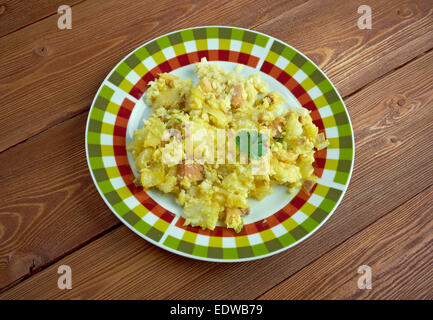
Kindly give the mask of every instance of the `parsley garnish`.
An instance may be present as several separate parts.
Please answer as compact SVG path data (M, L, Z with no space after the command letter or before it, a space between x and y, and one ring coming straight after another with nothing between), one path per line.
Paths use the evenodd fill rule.
M284 136L282 136L275 138L274 136L274 139L275 141L280 142L284 139Z

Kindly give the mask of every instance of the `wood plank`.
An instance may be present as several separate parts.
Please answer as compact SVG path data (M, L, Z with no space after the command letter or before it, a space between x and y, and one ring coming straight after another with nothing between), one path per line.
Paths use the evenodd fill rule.
M288 12L283 11L280 15L259 26L257 30L270 34L288 43L303 52L319 65L336 85L340 93L345 96L433 47L433 14L431 0L402 1L398 0L384 0L376 1L354 0L348 1L320 0L318 1L309 1ZM357 22L360 16L357 9L362 5L370 5L372 13L372 29L358 29Z
M99 195L94 186L87 167L84 142L84 131L87 114L83 114L5 152L0 154L0 189L2 193L0 201L0 288L28 274L31 268L33 273L40 267L87 241L101 232L119 223L118 219L114 216Z
M83 111L88 108L98 87L106 75L119 60L136 47L158 35L181 28L197 25L225 24L253 28L275 36L293 45L309 56L325 70L343 94L349 94L377 77L406 62L433 47L433 18L429 0L406 1L390 0L375 1L372 5L374 23L372 30L359 30L356 24L358 18L357 9L361 2L357 0L335 2L316 0L306 2L302 0L261 2L253 1L223 1L214 2L194 1L180 2L164 1L153 2L149 5L150 1L126 1L123 6L114 5L115 0L109 0L102 3L88 1L73 7L74 26L72 30L57 30L55 17L51 17L0 39L0 93L3 106L0 110L0 125L9 133L7 137L0 135L0 151ZM249 14L244 14L247 7ZM318 18L312 19L314 13Z
M0 246L0 289L35 271L73 249L92 239L119 222L106 206L95 189L87 168L84 146L85 119L87 115L83 114L0 154L0 163L9 165L0 167L0 187L2 194L0 201L0 233L3 237ZM23 58L27 68L33 69L34 87L11 106L0 107L0 114L9 113L9 120L0 117L1 126L5 127L13 121L18 106L25 108L41 106L26 115L26 125L16 128L21 134L37 123L42 123L50 117L57 119L59 113L70 117L70 110L78 105L88 107L89 102L106 73L113 63L146 39L153 38L157 32L165 32L164 25L171 17L175 23L183 23L184 13L191 16L190 25L198 22L201 16L207 17L210 24L225 16L221 21L228 23L229 19L235 18L246 27L262 21L278 2L263 8L254 3L249 4L255 13L244 17L236 10L246 2L211 3L204 7L201 2L187 2L174 8L172 2L159 2L146 11L147 23L143 24L143 11L136 1L117 12L112 0L97 4L82 4L73 8L73 30L72 41L59 31L52 35L51 25L46 25L52 18L39 22L46 28L41 36L31 27L3 38L23 40L27 37L39 39L39 35L50 44L46 46L50 62ZM76 44L88 34L95 37L94 30L102 31L103 26L93 28L97 8L105 13L105 19L112 21L116 15L125 24L129 9L134 13L126 30L122 24L113 26L109 34L104 32L95 42L108 47L95 51L76 48ZM66 87L77 80L81 57L76 50L83 50L92 57L82 63L92 65L87 70L92 77L99 73L98 80L83 79L79 88ZM12 83L25 75L13 65L8 65L10 73L7 77ZM50 84L39 85L34 77L38 72L49 78ZM88 97L80 102L69 97L81 95L86 92ZM0 95L7 80L0 77ZM52 93L57 107L46 100ZM27 46L27 42L14 43L12 47ZM102 65L97 61L104 54L108 54ZM57 102L59 92L67 93ZM180 11L172 18L171 9ZM72 54L65 56L65 50L71 50ZM296 5L301 0L293 0L291 5ZM64 222L68 224L66 230L62 231ZM120 54L113 61L112 54ZM38 92L38 97L34 98L34 92ZM48 126L56 123L50 120ZM12 140L14 134L7 134ZM140 27L143 32L135 32ZM59 81L57 77L62 77L64 81ZM69 78L68 71L74 74ZM67 66L76 64L72 69ZM55 110L62 105L62 110ZM173 29L178 29L174 23ZM29 50L33 44L28 44ZM3 48L0 44L0 53Z
M410 299L433 299L433 267L431 263L433 256L433 222L432 218L433 198L433 188L432 186L412 199L320 258L266 293L259 299ZM372 290L360 290L357 285L360 276L357 272L360 265L367 265L371 268L372 276Z
M67 1L63 0L46 0L42 1L34 0L28 0L24 1L18 0L5 0L0 3L0 37L22 28L51 15L57 14L58 7L61 5L67 5L72 6L84 0L71 0Z
M125 289L129 292L128 299L156 299L169 293L178 285L183 285L188 281L211 267L213 263L194 260L172 254L149 243L138 236L126 227L122 226L78 251L68 256L39 273L29 278L28 281L44 285L32 287L26 286L23 293L28 299L86 299L91 296L97 299L121 299ZM69 265L72 270L72 290L63 291L58 289L57 284L58 276L57 271L60 265ZM16 299L16 292L14 287L0 295L0 299ZM160 276L164 273L164 280L162 283ZM124 282L126 278L130 279L128 283ZM101 252L105 258L101 259ZM88 268L87 272L82 268Z
M344 200L329 221L311 237L299 245L280 254L261 260L235 264L211 264L195 261L168 253L154 246L149 246L129 230L111 232L36 274L2 294L0 298L59 298L116 298L125 297L163 299L167 298L232 299L248 299L255 298L386 214L429 186L433 177L430 153L423 151L432 149L433 53L429 53L350 97L347 102L352 114L357 144L357 152L353 179ZM75 283L71 292L59 292L53 281L56 277L55 270L61 264L73 264ZM172 264L183 265L190 263L186 272L174 279L183 269L172 271ZM142 287L147 280L145 273L152 275L152 285ZM132 252L140 252L146 250L146 254L135 260ZM155 261L176 261L163 267ZM103 282L90 280L101 272ZM121 276L106 271L113 269L117 271L125 269ZM127 238L119 247L111 248L123 237ZM76 210L70 215L81 216L80 212ZM160 286L171 289L161 291ZM154 258L147 260L147 254ZM144 283L138 279L145 277Z
M433 177L433 169L431 165L431 152L424 152L433 148L433 51L353 95L346 102L350 111L355 133L356 146L355 167L347 193L332 217L314 234L301 244L273 257L257 261L233 265L219 265L193 283L175 290L168 298L209 299L219 298L228 299L253 299L301 269L337 245L408 200L431 184Z
M0 135L0 152L60 122L88 109L95 94L102 81L117 62L140 45L160 35L182 28L200 25L230 25L235 21L238 26L249 28L262 22L282 4L290 8L307 0L269 1L265 4L253 0L223 1L173 1L169 0L155 1L145 1L125 0L119 7L118 0L109 0L101 2L87 1L73 7L73 26L71 30L58 30L57 25L58 16L52 16L0 39L0 125L9 135ZM246 15L241 7L248 7L250 14Z

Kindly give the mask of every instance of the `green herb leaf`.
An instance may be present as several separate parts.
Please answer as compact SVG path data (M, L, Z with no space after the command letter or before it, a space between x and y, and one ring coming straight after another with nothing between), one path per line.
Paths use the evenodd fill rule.
M280 142L284 139L284 136L279 136L281 137L274 138L275 141Z

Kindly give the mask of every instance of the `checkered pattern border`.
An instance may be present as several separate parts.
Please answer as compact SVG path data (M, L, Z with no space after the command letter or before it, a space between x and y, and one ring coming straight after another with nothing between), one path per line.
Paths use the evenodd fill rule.
M136 98L140 98L147 88L149 82L154 80L159 73L166 72L194 63L199 62L204 56L210 61L228 61L256 67L259 60L257 55L259 48L264 48L270 39L266 36L242 29L209 27L203 28L189 29L163 36L148 43L131 54L113 71L108 80L116 86L129 93Z
M163 36L144 45L125 58L108 76L102 85L90 110L86 135L86 143L89 166L98 189L106 202L116 215L139 234L160 246L183 255L215 261L241 261L268 255L293 245L314 231L332 212L347 186L353 162L353 137L348 115L343 102L333 86L323 74L310 60L294 49L270 37L248 30L226 27L202 27L176 32ZM247 65L271 76L285 86L311 114L314 123L325 133L331 144L328 148L315 153L315 173L320 177L311 195L300 191L284 208L265 219L245 225L240 234L223 227L218 227L213 231L183 225L184 219L173 214L159 205L144 191L133 184L134 176L126 153L125 140L129 117L136 103L147 89L149 83L161 72L168 72L199 61L203 56L210 61L228 61Z

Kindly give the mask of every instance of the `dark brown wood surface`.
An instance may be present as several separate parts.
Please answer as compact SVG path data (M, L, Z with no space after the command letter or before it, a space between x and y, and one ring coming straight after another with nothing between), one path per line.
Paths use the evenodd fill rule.
M433 222L431 218L433 203L433 187L429 187L387 215L309 265L285 281L279 284L260 297L260 299L376 299L433 299L432 282L433 274L431 255L433 251ZM368 265L372 271L372 290L357 290L357 283L359 278L358 267Z
M57 1L50 1L30 13L16 1L6 1L6 8L18 8L0 13L0 127L4 133L0 137L0 299L35 298L138 298L156 299L193 298L197 299L312 298L432 298L429 288L433 287L431 233L431 202L433 118L433 15L431 0L329 1L157 1L107 1L72 1L73 30L57 30ZM349 189L336 212L315 234L299 245L280 254L261 260L235 264L206 263L177 256L150 244L119 223L100 197L88 173L84 148L85 121L91 101L104 77L120 59L139 45L159 35L181 28L199 25L234 25L264 32L289 43L307 55L324 70L345 98L355 131L356 149L355 166ZM371 291L363 291L356 288L357 266L368 263L373 269L373 275L383 275ZM57 288L57 267L62 264L70 264L74 273L73 290L63 292ZM372 30L359 30L357 9L362 3L372 6L373 26ZM401 237L400 246L393 246L397 236Z
M67 5L71 7L76 4L84 0L42 0L44 1L36 0L28 0L24 1L20 0L7 0L0 2L0 37L32 24L49 16L54 15L58 12L59 5Z

